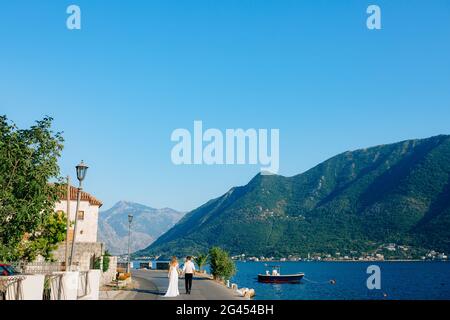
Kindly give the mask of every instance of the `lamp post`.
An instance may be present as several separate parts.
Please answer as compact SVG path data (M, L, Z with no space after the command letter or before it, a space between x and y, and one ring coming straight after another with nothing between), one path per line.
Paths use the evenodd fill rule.
M79 182L79 186L77 190L77 201L75 215L74 232L72 242L70 257L69 264L70 268L72 267L73 257L76 239L77 234L78 214L81 197L82 187L82 182L85 178L88 167L87 164L86 166L82 160L81 163L76 166L76 168L77 178ZM70 201L69 198L68 201Z
M131 271L131 262L130 253L131 235L131 226L133 219L133 215L129 214L128 217L129 226L128 243L128 260L127 269L127 273L130 273Z

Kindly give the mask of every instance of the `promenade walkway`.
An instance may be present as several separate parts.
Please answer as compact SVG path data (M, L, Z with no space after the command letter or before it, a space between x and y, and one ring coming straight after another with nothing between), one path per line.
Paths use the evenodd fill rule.
M100 299L111 300L242 300L243 298L238 296L233 290L229 289L222 285L205 277L199 276L194 277L192 289L190 296L185 294L184 283L184 279L180 277L179 284L180 297L172 298L163 298L168 286L168 281L167 272L150 270L132 270L133 284L133 288L129 289L113 291L105 291L101 292Z

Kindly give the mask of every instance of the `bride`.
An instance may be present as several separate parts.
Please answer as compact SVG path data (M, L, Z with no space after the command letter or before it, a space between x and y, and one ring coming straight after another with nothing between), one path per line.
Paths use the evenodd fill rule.
M175 297L179 296L178 282L179 270L179 265L176 257L173 257L169 265L169 271L168 275L169 281L169 286L167 291L164 297Z

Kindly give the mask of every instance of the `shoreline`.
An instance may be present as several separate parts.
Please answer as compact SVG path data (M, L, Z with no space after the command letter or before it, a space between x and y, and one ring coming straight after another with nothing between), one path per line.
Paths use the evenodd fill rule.
M373 263L380 262L412 262L435 263L446 263L450 262L450 260L430 260L410 259L412 260L402 259L397 260L393 259L389 259L391 260L324 260L316 261L318 260L313 260L305 261L307 260L291 261L282 261L278 260L264 261L241 261L237 260L234 262L256 263L278 263L297 262L301 262L308 263L312 262L321 263L325 263L329 262L336 263L362 263L375 262Z
M264 263L268 264L273 263L301 262L309 263L310 262L324 263L328 262L339 263L365 263L372 262L376 263L383 262L412 262L435 263L446 263L450 262L450 260L432 260L410 259L388 259L384 260L305 260L291 261L287 260L287 261L276 260L264 261L242 260L233 260L236 264L237 262L246 263ZM143 259L135 260L136 261L147 261ZM165 270L150 269L156 271L163 271ZM138 268L132 268L135 270L141 270ZM212 277L212 276L206 273L207 276ZM148 260L149 262L155 260Z

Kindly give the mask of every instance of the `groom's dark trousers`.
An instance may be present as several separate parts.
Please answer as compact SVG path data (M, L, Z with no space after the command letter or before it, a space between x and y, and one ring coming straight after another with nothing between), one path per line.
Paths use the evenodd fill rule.
M191 273L186 273L185 276L185 285L186 293L190 293L192 285L193 274Z

